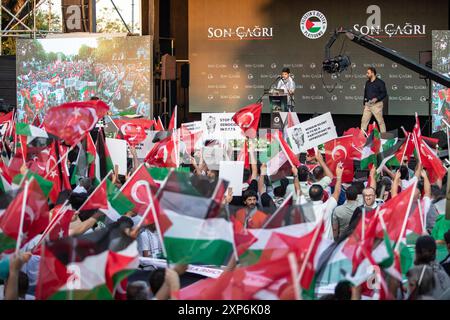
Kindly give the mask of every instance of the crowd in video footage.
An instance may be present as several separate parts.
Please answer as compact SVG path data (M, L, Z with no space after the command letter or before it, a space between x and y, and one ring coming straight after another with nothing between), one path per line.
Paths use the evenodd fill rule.
M18 41L17 62L17 90L18 112L19 121L31 122L36 116L43 117L48 108L67 102L89 100L93 95L108 103L113 116L128 114L138 114L148 118L150 111L150 41L148 37L115 37L111 38L76 38L71 41L75 47L68 50L60 47L54 52L52 43L58 39L24 40Z

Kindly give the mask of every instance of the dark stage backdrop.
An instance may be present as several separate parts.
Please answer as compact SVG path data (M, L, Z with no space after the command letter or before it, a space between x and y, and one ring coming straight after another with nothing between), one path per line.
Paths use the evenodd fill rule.
M300 113L331 112L335 114L360 114L367 66L375 66L387 86L389 97L389 114L408 115L415 111L422 115L428 114L428 89L425 82L419 75L348 40L344 42L345 35L337 40L331 51L332 56L344 53L350 55L352 67L334 80L329 74L321 75L321 68L324 57L324 48L332 31L341 26L370 34L382 42L384 46L396 50L406 57L419 61L419 52L431 50L431 30L448 29L448 2L444 0L425 1L421 0L376 1L360 0L343 1L325 0L318 2L283 0L190 0L189 7L190 108L190 112L233 111L258 99L263 92L264 87L268 87L284 67L290 68L296 82L296 111ZM265 112L268 112L268 103L265 99Z
M4 99L5 103L11 105L16 105L16 60L15 56L0 56L0 99Z

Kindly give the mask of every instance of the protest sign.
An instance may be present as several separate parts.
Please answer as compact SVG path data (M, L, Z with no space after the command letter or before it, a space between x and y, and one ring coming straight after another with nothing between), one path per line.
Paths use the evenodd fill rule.
M336 129L330 113L329 112L301 123L287 129L287 133L292 150L297 154L305 151L337 138Z
M219 165L219 179L227 180L229 183L228 187L233 189L233 196L241 196L242 194L243 183L244 163L243 161L221 161Z
M208 140L218 140L222 141L226 139L245 139L240 128L232 119L234 113L202 113L202 119L203 141Z
M108 138L106 138L106 143L108 148L110 152L111 158L115 167L117 164L119 168L119 174L126 175L127 173L127 142L124 140Z

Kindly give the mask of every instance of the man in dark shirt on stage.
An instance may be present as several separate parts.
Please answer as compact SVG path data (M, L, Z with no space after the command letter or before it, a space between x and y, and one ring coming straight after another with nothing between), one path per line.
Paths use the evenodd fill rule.
M380 79L376 76L377 74L376 69L372 67L369 67L366 75L369 80L366 82L364 96L364 108L361 123L361 129L366 131L370 120L373 114L378 123L381 133L386 132L385 122L384 121L382 111L383 113L383 100L387 94L385 85L384 81Z

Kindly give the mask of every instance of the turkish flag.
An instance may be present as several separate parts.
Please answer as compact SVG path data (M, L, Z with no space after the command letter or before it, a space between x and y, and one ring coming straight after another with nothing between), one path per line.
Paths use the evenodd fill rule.
M147 136L146 130L150 129L154 125L154 120L134 119L132 120L114 120L115 123L123 137L128 143L132 146L136 145L143 141Z
M73 145L80 141L86 133L93 129L98 120L105 116L110 108L102 100L92 100L90 101L65 103L59 106L51 108L48 110L44 119L44 127L46 131L64 140L66 144Z
M260 117L262 110L262 103L255 103L242 108L237 112L235 114L232 118L235 123L243 130L244 135L250 138L255 138L257 133Z
M158 167L177 167L177 157L175 149L176 145L174 134L160 141L155 143L153 147L147 155L144 161L151 165Z
M336 168L338 163L342 161L344 169L342 178L342 182L349 183L353 181L354 171L353 161L352 156L352 150L353 136L344 136L330 141L325 144L325 148L326 164L335 175L336 173Z
M422 140L419 145L420 153L420 158L422 162L424 168L426 169L431 183L435 183L438 180L442 180L445 175L448 172L440 159L430 147Z
M152 188L152 191L156 191L158 187L144 165L141 165L126 182L122 187L121 191L135 206L133 210L136 213L140 215L144 214L150 202L149 196L150 188Z
M361 152L365 144L366 140L366 138L363 131L359 128L351 128L349 129L343 133L343 136L348 136L348 135L352 136L352 143L353 145L350 152L352 160L360 160L361 158Z

